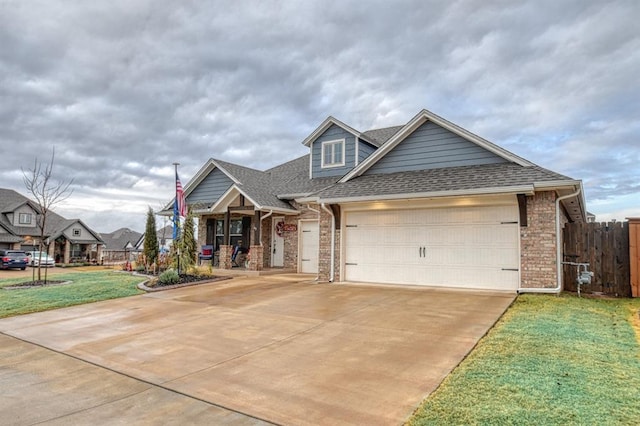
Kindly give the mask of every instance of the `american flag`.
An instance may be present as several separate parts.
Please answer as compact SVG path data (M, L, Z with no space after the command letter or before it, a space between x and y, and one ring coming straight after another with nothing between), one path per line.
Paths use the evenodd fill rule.
M178 175L176 170L176 199L175 212L181 217L187 217L187 206L185 200L183 188L179 179Z

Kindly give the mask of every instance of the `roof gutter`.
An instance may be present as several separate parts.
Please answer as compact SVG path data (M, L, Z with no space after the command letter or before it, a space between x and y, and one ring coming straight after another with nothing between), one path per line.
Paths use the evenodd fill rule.
M330 267L329 282L334 282L334 275L335 253L335 216L331 210L326 207L325 203L321 203L321 208L327 212L332 218L331 223L331 242Z
M562 257L561 236L560 213L560 202L566 199L578 196L581 192L581 186L578 186L576 191L567 195L558 197L556 200L556 258L557 280L557 285L553 288L519 288L518 293L542 293L559 294L562 290L563 286L562 269Z
M473 189L440 191L409 193L403 193L383 195L360 196L322 199L321 202L331 204L337 204L353 202L380 201L409 199L418 198L439 198L448 197L471 196L487 195L506 194L519 194L533 195L535 190L533 185L517 185L515 186L493 187Z

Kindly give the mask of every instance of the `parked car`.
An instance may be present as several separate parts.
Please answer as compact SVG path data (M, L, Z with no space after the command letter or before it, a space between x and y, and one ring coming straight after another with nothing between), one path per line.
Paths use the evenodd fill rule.
M29 258L29 265L35 267L39 266L40 263L45 267L51 267L55 266L55 260L45 252L33 251L26 253Z
M28 263L29 259L27 255L24 251L16 250L0 250L0 269L18 269L25 270Z

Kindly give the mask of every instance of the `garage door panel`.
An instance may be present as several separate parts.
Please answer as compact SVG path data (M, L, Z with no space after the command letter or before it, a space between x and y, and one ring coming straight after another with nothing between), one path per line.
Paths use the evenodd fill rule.
M513 290L518 288L519 246L518 209L516 204L511 206L469 207L379 211L347 212L344 242L345 252L345 280L356 281Z

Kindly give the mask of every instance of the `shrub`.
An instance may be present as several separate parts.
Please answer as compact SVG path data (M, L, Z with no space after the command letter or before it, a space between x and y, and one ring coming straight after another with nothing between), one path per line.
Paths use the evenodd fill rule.
M168 269L159 276L158 281L160 285L170 285L179 283L180 279L180 278L177 272L173 269Z

